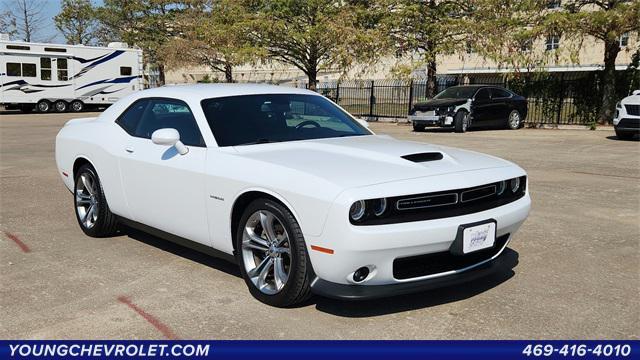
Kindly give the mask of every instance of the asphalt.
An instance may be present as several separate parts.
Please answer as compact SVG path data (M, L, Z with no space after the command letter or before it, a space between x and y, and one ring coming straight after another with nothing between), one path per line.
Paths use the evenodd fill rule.
M463 135L439 131L415 133L407 126L372 124L374 131L407 140L435 143L475 150L513 160L528 171L533 205L530 217L513 239L508 253L511 269L468 284L411 295L366 302L345 302L316 297L294 309L275 309L252 299L235 266L142 233L129 232L117 237L97 239L84 236L74 218L71 195L61 183L54 164L54 141L57 131L70 117L85 117L93 114L13 114L0 112L0 338L157 339L169 338L236 339L529 339L640 338L640 142L616 140L613 131L560 130L474 131Z

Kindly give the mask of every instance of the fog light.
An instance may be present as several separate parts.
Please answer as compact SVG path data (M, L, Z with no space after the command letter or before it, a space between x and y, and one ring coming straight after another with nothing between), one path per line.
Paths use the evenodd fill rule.
M361 267L354 272L353 276L353 280L356 282L361 282L365 280L369 274L369 270L368 267Z

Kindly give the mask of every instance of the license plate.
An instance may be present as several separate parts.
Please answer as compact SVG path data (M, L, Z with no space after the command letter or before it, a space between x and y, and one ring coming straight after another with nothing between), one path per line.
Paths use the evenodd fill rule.
M464 228L462 236L463 242L463 253L465 254L484 249L493 247L495 242L496 228L496 222L489 222L482 224Z

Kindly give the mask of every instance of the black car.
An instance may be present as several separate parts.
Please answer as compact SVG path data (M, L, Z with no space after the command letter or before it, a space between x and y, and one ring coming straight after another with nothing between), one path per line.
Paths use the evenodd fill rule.
M448 88L437 95L432 100L414 104L408 117L412 123L415 131L422 131L428 126L452 127L456 132L464 132L471 126L484 127L495 126L517 129L521 127L527 115L527 102L525 98L499 86L481 85L465 85L463 86L455 86Z

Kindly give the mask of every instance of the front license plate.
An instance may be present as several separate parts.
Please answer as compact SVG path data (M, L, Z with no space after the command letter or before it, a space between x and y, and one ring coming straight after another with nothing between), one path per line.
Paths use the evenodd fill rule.
M465 254L484 249L493 247L495 242L496 228L496 222L490 222L465 228L463 229L463 253Z

